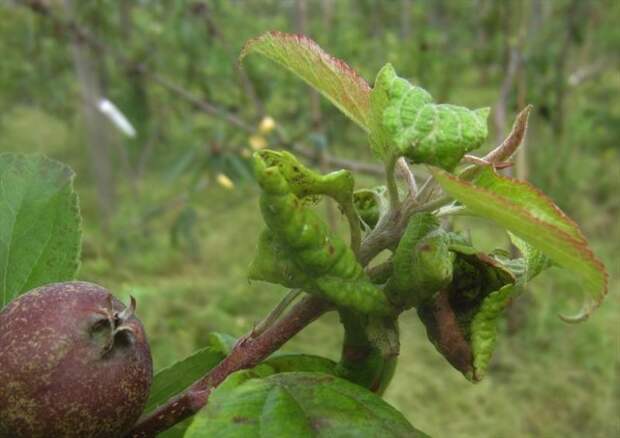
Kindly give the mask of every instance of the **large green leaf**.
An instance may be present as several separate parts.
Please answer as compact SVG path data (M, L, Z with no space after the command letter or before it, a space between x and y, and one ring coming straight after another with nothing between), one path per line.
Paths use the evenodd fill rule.
M234 374L211 394L208 406L198 414L185 435L190 438L212 437L227 438L280 437L284 438L377 436L384 437L421 437L425 435L412 427L401 414L376 395L361 387L328 374L305 372L275 374L261 379Z
M369 100L370 88L367 82L354 70L344 62L331 56L325 52L312 40L305 36L272 31L247 41L242 50L240 60L252 53L259 53L288 69L316 89L328 99L346 115L368 132L369 106Z
M81 239L80 216L77 196L73 190L73 171L66 165L39 155L31 156L3 152L0 156L0 308L22 293L47 283L64 281L73 279L79 266L80 243Z
M403 155L418 163L430 164L449 170L455 167L460 161L464 154L481 146L487 136L487 120L489 108L470 110L464 107L445 104L435 104L430 94L420 87L411 85L408 81L398 76L389 63L380 72L375 83L375 89L386 90L388 100L387 104L381 99L377 98L378 104L384 106L383 117L384 132L376 135L385 141L385 133L389 135L389 146L398 148L388 153L391 155ZM376 143L373 148L378 149Z
M576 223L569 218L547 197L529 183L498 175L491 167L485 167L471 183L442 171L434 171L435 177L444 190L475 213L495 221L548 256L552 261L576 274L582 281L586 294L582 309L576 316L562 318L570 322L580 321L588 317L602 301L607 292L607 273L603 264L593 253Z

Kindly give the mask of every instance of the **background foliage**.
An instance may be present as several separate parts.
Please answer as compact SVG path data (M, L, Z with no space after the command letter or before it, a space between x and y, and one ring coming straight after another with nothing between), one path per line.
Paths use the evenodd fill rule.
M246 162L251 150L265 144L278 148L283 138L308 152L317 167L329 167L328 155L372 162L365 134L290 74L261 59L249 59L239 71L235 63L244 40L270 29L304 32L370 80L385 62L391 62L400 74L428 89L437 101L476 107L492 105L489 139L500 139L508 131L514 114L528 102L534 105L525 153L514 171L532 180L580 224L611 272L608 302L583 325L565 326L556 314L576 307L580 299L570 277L554 270L534 282L531 293L515 302L502 329L509 335L500 343L486 380L473 386L447 365L427 341L422 327L412 315L403 317L403 330L415 333L403 347L397 375L385 397L421 429L434 436L613 436L619 429L620 392L618 267L620 155L619 3L612 0L402 1L355 0L239 1L120 1L64 2L50 1L1 3L0 12L0 152L42 152L74 167L84 218L83 266L78 277L105 285L122 296L130 293L138 298L138 312L147 325L158 369L207 344L208 332L215 330L240 336L276 302L283 292L269 285L247 282L247 271L261 226L256 199L258 192ZM333 315L308 328L286 348L337 357L340 331ZM92 96L108 98L126 115L138 133L128 138L95 108ZM473 240L487 249L509 239L482 221L458 219L454 228L473 226ZM277 128L269 134L258 125L264 114L274 118ZM90 38L82 38L63 21L72 16ZM52 14L36 14L36 5L47 7ZM376 178L369 174L361 184L371 186Z

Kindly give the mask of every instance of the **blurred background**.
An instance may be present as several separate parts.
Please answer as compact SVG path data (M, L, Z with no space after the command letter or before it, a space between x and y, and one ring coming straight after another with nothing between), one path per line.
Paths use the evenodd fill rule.
M345 165L358 171L358 188L381 183L381 168L372 159L365 134L327 102L286 71L264 59L250 56L238 70L237 57L245 40L268 30L304 33L357 70L371 83L382 64L392 62L399 74L429 90L438 101L473 107L492 106L487 149L500 142L510 130L515 113L529 103L534 107L525 147L512 171L543 189L580 225L610 272L610 294L601 309L582 325L566 325L556 314L576 309L581 298L570 274L553 269L532 283L530 291L514 303L502 325L499 346L486 380L474 386L449 366L433 348L413 312L402 317L402 355L396 377L385 397L418 427L435 437L582 437L620 437L620 301L619 288L620 194L620 3L616 0L290 0L286 1L92 0L0 1L0 151L41 152L73 166L84 219L83 262L79 278L103 284L121 296L134 295L149 335L158 369L204 345L211 330L241 336L284 295L280 287L247 282L246 273L262 225L248 159L252 151L265 147L292 149L323 171ZM341 332L335 315L320 319L285 348L338 358ZM455 228L473 227L474 243L484 248L509 245L505 235L485 221L458 219ZM340 220L338 211L324 209L334 223Z

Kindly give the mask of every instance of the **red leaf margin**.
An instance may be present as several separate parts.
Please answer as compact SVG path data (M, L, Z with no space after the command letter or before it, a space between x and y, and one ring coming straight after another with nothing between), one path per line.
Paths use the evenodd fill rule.
M368 130L370 107L370 93L371 89L367 81L355 70L346 63L324 51L313 39L301 34L293 34L276 31L269 31L246 41L239 56L239 61L243 60L246 56L254 51L263 44L273 44L273 40L281 43L281 48L287 50L298 48L303 50L296 55L314 56L306 60L311 64L317 62L325 66L336 75L344 92L338 93L328 93L308 79L300 75L288 65L263 54L299 76L307 83L318 90L350 118L366 131Z
M558 215L558 219L571 228L572 234L552 224L544 221L534 215L523 206L514 203L490 189L478 186L471 182L467 181L443 171L434 169L433 173L438 182L447 193L467 206L467 204L454 195L446 186L446 180L475 192L482 192L495 199L499 205L527 221L535 224L571 246L580 254L582 259L602 275L602 290L596 291L596 296L590 293L580 312L574 316L559 315L566 322L579 322L585 320L602 302L608 291L608 273L602 261L598 259L588 245L587 241L577 223L568 216L549 198L539 189L525 181L500 175L491 169L495 176L516 186L522 187L531 193L544 203L546 208L550 209ZM512 231L534 246L529 239L525 237L519 232Z

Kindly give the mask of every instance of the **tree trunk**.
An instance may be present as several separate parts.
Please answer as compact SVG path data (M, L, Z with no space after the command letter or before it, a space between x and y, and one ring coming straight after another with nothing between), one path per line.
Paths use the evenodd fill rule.
M113 176L111 157L111 142L107 122L102 114L97 110L97 105L102 95L100 77L96 67L95 58L91 52L91 48L80 41L78 36L74 33L71 38L71 45L73 61L76 74L81 90L82 100L82 112L86 128L88 155L96 186L97 198L103 229L107 230L115 205L115 182ZM72 0L64 0L64 7L68 19L72 21L76 18Z
M401 13L400 34L402 39L406 42L411 36L411 29L412 7L412 0L401 0Z

